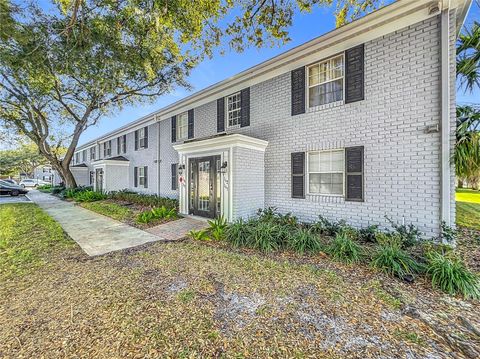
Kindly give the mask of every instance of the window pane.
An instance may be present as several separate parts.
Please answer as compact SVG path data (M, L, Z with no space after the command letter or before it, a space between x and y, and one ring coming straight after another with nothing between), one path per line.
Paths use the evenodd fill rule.
M309 159L309 171L312 172L319 172L320 170L319 161L319 157L320 157L319 153L309 153L308 157Z
M344 170L344 152L342 151L334 151L330 154L332 154L332 164L331 171L339 172L343 172Z
M320 152L319 155L320 162L319 167L319 172L330 172L331 170L331 152Z
M309 192L312 193L320 193L320 174L310 174L309 177Z

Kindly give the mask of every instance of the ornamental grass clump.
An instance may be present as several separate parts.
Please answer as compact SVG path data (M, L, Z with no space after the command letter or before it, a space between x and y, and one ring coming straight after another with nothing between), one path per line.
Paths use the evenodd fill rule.
M252 231L253 226L251 223L252 220L247 222L242 219L239 219L229 225L225 230L225 238L229 243L235 247L245 247L250 245L250 239Z
M349 237L344 233L338 233L334 239L328 247L327 252L335 259L349 264L358 262L361 260L362 250L361 246Z
M306 228L299 228L291 234L288 243L288 247L292 250L301 254L308 253L317 253L323 250L323 245L319 236Z
M403 279L408 276L412 276L422 271L422 265L420 264L404 250L402 248L403 239L398 236L381 233L377 233L377 239L378 245L373 255L372 259L371 266L387 274L396 276Z
M103 200L107 198L107 195L101 192L99 192L91 190L88 190L84 191L78 192L73 195L73 199L77 202L91 202Z
M467 299L480 299L480 278L468 269L460 258L453 252L449 252L445 255L435 251L427 253L427 267L426 272L431 278L432 285L434 288L438 288L451 295L461 295Z

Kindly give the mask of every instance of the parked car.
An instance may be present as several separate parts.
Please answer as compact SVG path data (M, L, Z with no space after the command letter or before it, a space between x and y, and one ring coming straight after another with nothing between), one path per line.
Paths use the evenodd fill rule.
M0 195L6 195L17 196L20 194L25 194L29 191L25 189L18 185L2 180L0 180Z
M18 183L13 179L3 179L3 181L16 185L18 185Z
M48 185L52 183L38 179L24 179L18 184L23 188L30 187L35 188L40 185Z

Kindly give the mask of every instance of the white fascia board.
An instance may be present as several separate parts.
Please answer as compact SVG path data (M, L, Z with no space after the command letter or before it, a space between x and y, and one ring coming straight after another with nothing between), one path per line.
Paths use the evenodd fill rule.
M124 135L142 128L148 126L155 124L157 121L155 117L150 114L145 116L119 128L113 131L109 132L104 135L86 143L78 147L77 152L84 150L105 142L116 138L120 136Z
M217 137L175 145L172 147L180 154L191 154L201 152L228 148L233 147L239 147L248 148L264 152L268 144L268 141L263 140L240 134L234 134Z
M102 160L92 163L93 167L106 166L110 165L121 166L129 166L129 161L125 161L109 160Z

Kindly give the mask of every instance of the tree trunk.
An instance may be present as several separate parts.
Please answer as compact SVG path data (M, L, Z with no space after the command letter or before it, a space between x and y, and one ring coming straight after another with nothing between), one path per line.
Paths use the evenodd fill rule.
M463 188L464 187L464 183L463 179L459 178L458 179L458 183L457 187L459 188Z
M64 182L66 188L73 188L77 187L76 181L69 167L59 166L58 171Z

